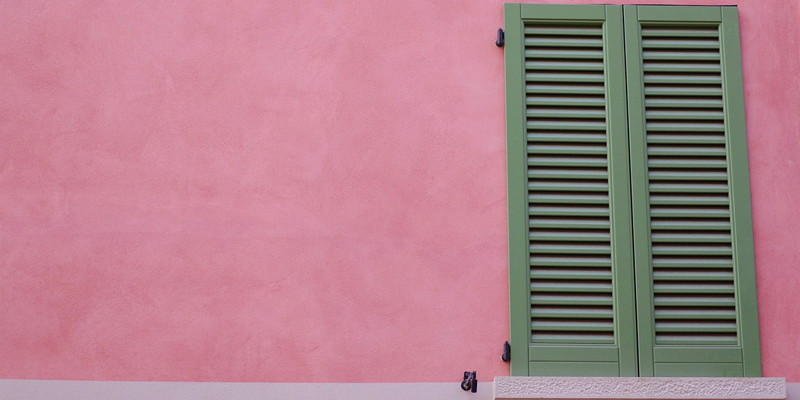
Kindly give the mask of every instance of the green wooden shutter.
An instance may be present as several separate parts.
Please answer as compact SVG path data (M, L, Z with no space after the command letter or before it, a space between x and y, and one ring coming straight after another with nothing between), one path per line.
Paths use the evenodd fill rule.
M586 5L581 6L505 4L508 159L509 242L512 366L512 375L544 375L635 376L637 372L631 231L629 163L628 155L622 13L621 6Z
M737 9L732 7L625 6L625 33L630 127L631 163L640 371L641 376L760 376L760 362L743 96Z

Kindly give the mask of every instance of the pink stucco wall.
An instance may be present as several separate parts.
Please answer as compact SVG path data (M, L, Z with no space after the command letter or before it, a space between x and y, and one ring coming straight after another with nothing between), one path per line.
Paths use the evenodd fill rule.
M0 378L107 380L154 380L328 382L456 381L465 369L477 369L483 378L509 373L499 354L508 334L503 54L492 42L502 19L501 1L371 1L5 1L0 1L0 354ZM764 374L800 381L800 222L796 210L800 200L800 29L800 1L745 0L739 1L662 1L658 4L740 4Z

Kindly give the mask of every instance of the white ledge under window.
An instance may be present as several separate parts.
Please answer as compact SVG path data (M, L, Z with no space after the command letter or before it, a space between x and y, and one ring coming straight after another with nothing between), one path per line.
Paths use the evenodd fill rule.
M720 400L729 399L782 400L787 398L785 378L606 378L584 377L496 377L494 383L494 399L570 400L575 399L656 399L662 400L699 399Z

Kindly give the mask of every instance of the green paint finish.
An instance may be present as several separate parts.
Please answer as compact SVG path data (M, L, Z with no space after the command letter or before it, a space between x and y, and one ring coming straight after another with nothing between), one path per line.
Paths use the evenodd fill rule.
M735 7L693 7L509 4L505 5L509 229L509 257L512 375L600 376L760 376L760 368L751 221L737 16Z
M607 377L614 377L619 376L618 364L613 362L531 362L530 365L531 376L584 376Z
M625 6L624 10L628 115L628 126L631 180L631 198L633 221L633 235L634 263L636 286L636 303L639 376L654 376L652 349L655 341L654 336L652 283L651 248L649 232L649 200L647 188L648 183L647 146L645 138L645 109L642 65L640 31L636 6Z
M750 217L743 101L735 8L625 6L626 44L635 259L640 376L743 376L748 359L747 337L757 337L751 363L758 366L757 319L754 306L755 296L752 251L752 227ZM662 58L694 66L692 71L664 68ZM680 39L664 39L669 31L681 32ZM753 369L747 376L758 376L761 369Z
M527 172L526 161L525 111L523 37L523 28L519 4L506 4L504 8L505 46L506 112L507 147L509 253L511 374L526 377L529 373L528 347L530 342L530 311L528 234Z
M620 355L620 376L637 376L638 372L634 284L631 207L630 165L628 155L627 114L625 79L625 59L623 35L623 10L621 6L606 6L606 21L605 25L607 74L606 80L609 147L610 202L611 206L612 264L616 330L616 337Z
M540 345L538 346L532 346L530 350L531 357L531 361L579 361L602 362L619 362L619 349L615 346L598 346L578 345L566 346Z
M625 6L631 8L638 8L638 22L645 22L691 22L712 23L721 21L720 7L712 6Z
M632 262L629 170L627 155L627 119L621 6L506 5L506 62L509 169L509 213L511 297L520 301L512 306L512 354L521 354L516 345L527 334L528 371L512 356L512 375L541 374L542 367L563 362L569 366L552 369L559 375L582 375L572 362L591 362L590 375L636 376L637 370ZM523 288L523 275L529 284ZM523 197L511 198L521 192Z
M730 175L730 198L732 214L731 218L734 254L734 266L737 295L737 308L739 315L739 340L743 350L744 361L743 375L749 377L761 377L761 370L754 252L753 247L753 235L745 121L744 98L740 46L738 12L736 7L721 7L722 21L720 32L723 74L723 81L728 147L728 168Z
M605 18L605 7L601 5L570 5L548 4L521 4L521 17L525 20L534 20L543 21L554 20L558 22L571 21L575 21L574 25L582 25L577 21L595 21L602 22Z
M704 348L696 346L686 346L682 347L676 346L659 346L654 349L654 359L656 363L668 363L683 362L687 360L698 358L711 363L742 363L742 350L737 346L733 346L729 348L720 347L710 348Z
M655 363L655 375L661 377L740 377L743 375L741 363L706 363L699 362L695 363Z

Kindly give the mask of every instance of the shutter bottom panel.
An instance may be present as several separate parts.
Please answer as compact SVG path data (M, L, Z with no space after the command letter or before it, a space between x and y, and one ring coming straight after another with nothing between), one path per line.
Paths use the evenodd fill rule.
M620 375L619 364L612 362L530 362L529 370L531 376L565 376L616 377Z

